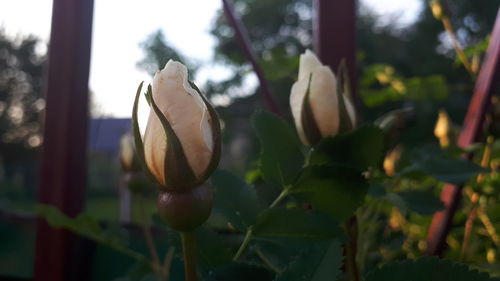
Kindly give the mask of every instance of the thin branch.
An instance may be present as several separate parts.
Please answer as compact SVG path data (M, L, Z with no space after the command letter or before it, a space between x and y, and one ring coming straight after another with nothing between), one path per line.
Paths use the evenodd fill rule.
M258 78L260 85L260 89L269 110L277 115L282 116L282 114L277 105L271 93L270 87L258 62L255 52L251 46L249 37L246 29L239 18L235 14L233 6L230 0L222 0L225 13L228 19L236 34L236 36L241 46L243 52L246 57L250 62Z
M471 209L468 216L465 226L464 236L461 251L460 260L463 260L468 244L472 230L473 224L477 216L478 212L479 194L475 192L468 192L469 197L471 202ZM481 166L485 168L489 166L490 161L492 152L492 146L495 139L491 136L487 138L487 143L484 150L483 156L481 162ZM484 174L479 174L476 180L478 184L482 183L484 180Z
M141 223L140 223L142 230L144 234L145 240L151 256L152 260L154 264L157 269L161 269L161 266L158 253L155 244L154 240L149 223L149 220L146 215L144 203L144 197L142 193L137 193L138 197L139 205L140 217ZM159 272L161 275L161 270Z
M253 226L250 226L247 230L247 231L243 240L242 243L237 251L237 252L233 258L233 261L237 261L241 256L244 251L248 245L252 237L253 233ZM279 204L290 192L290 186L286 186L281 192L278 196L269 207L269 208L273 208Z
M164 277L164 281L169 281L170 275L170 270L171 266L175 251L175 249L174 247L170 247L167 252L165 256L163 265L162 269L162 273Z
M181 238L183 251L184 261L185 281L197 281L198 279L196 267L196 244L195 246L196 241L194 232L181 232Z
M345 224L346 231L348 236L348 241L345 246L345 268L348 275L351 281L360 281L361 277L357 263L357 258L356 260L357 253L358 241L358 224L356 215L352 216Z

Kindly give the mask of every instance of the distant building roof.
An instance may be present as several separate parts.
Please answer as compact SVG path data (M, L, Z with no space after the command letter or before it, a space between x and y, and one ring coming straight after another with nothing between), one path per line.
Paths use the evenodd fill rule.
M93 152L106 153L113 157L118 156L119 150L120 139L123 135L131 130L131 118L98 118L96 119L91 119L90 126L89 138L88 142L90 151Z

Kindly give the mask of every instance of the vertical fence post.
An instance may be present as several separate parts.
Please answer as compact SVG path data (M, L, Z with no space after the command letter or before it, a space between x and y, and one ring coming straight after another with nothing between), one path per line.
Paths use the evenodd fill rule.
M500 85L499 81L500 77L500 9L499 9L487 52L477 80L472 98L469 105L467 113L465 117L463 126L456 144L460 147L465 148L477 141L482 132L483 124L493 91L498 90ZM427 255L441 255L445 248L446 238L450 230L452 221L461 200L462 190L462 186L446 184L443 189L440 197L445 206L445 210L437 212L433 217L432 221L427 234Z
M360 109L360 101L357 95L356 88L357 81L356 68L356 9L355 0L313 0L313 43L314 50L322 63L330 67L333 72L336 73L342 60L346 60L352 93L352 99L356 108ZM344 247L344 256L345 256L343 269L349 276L351 280L360 280L359 270L356 263L355 258L357 250L357 221L354 215L346 224L348 232L350 233L349 241Z
M356 88L357 81L356 68L356 0L314 0L313 35L314 50L323 64L328 65L335 73L341 61L345 59L347 64L351 87L353 94L353 98L356 108L359 108L360 102L357 95Z
M39 202L53 205L69 216L75 216L83 209L85 194L87 164L86 155L88 112L88 86L93 10L93 0L53 0L51 32L48 54L48 62L46 88L46 104L44 142L42 155L41 182L39 188ZM37 225L35 264L35 281L46 281L88 280L89 268L83 268L80 263L81 255L78 251L79 239L67 231L50 227L45 221L40 219Z

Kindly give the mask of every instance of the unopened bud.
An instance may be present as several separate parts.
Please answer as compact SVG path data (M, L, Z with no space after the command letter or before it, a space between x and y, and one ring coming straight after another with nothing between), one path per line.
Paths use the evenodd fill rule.
M437 20L441 20L443 15L443 8L441 3L440 0L431 0L429 4L433 15Z
M206 221L210 214L213 200L213 192L211 188L206 185L201 185L199 186L184 192L168 191L162 191L158 197L157 205L158 207L160 217L172 228L182 232L191 231Z
M331 69L320 62L313 52L306 50L306 52L300 56L300 64L299 68L298 81L294 83L291 90L290 101L291 110L293 115L298 133L303 143L307 145L315 145L323 138L352 130L355 126L356 122L356 113L348 92L348 85L349 81L346 81L347 74L345 68L340 68L337 78L334 74Z
M434 134L438 139L441 147L447 147L451 144L453 136L453 126L451 121L448 115L445 110L440 110L438 115L438 119L435 126L434 133Z

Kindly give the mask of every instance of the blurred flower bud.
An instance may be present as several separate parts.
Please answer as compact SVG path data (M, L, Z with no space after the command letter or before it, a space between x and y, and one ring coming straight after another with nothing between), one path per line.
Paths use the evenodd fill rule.
M384 157L383 166L384 170L388 176L394 176L396 173L396 167L401 157L402 151L402 146L398 145L388 153L387 154L385 158Z
M127 188L133 193L137 194L146 192L148 189L152 188L151 182L147 179L143 173L139 172L131 172L133 173L128 173L124 176L124 180Z
M133 139L131 134L127 133L122 136L120 140L120 161L121 167L124 172L137 172L141 170L140 164L136 154Z
M219 163L221 144L220 137L221 131L218 116L213 108L203 95L199 91L195 85L188 81L187 68L181 63L170 60L163 70L157 72L154 78L153 86L149 88L147 95L152 107L149 117L144 137L144 157L147 168L157 181L165 190L176 191L186 191L203 183L210 175Z
M205 185L201 185L186 192L173 192L167 191L161 192L158 198L157 204L160 217L165 221L173 228L179 231L191 231L206 221L210 214L212 207L213 197L213 193L212 189Z
M338 75L338 80L329 67L322 65L313 52L306 50L306 52L300 56L300 62L298 80L293 85L291 90L290 101L291 109L295 122L298 133L303 143L307 145L315 145L324 137L336 135L340 133L352 130L355 126L356 122L356 115L354 107L350 99L348 86L347 75L345 68L340 68Z
M445 110L440 110L438 115L438 119L435 126L434 133L434 134L438 139L441 147L447 147L451 144L453 136L454 136L453 131L453 126L451 121L448 115Z
M430 0L429 4L433 15L437 20L441 20L443 15L443 7L440 1L441 0Z

